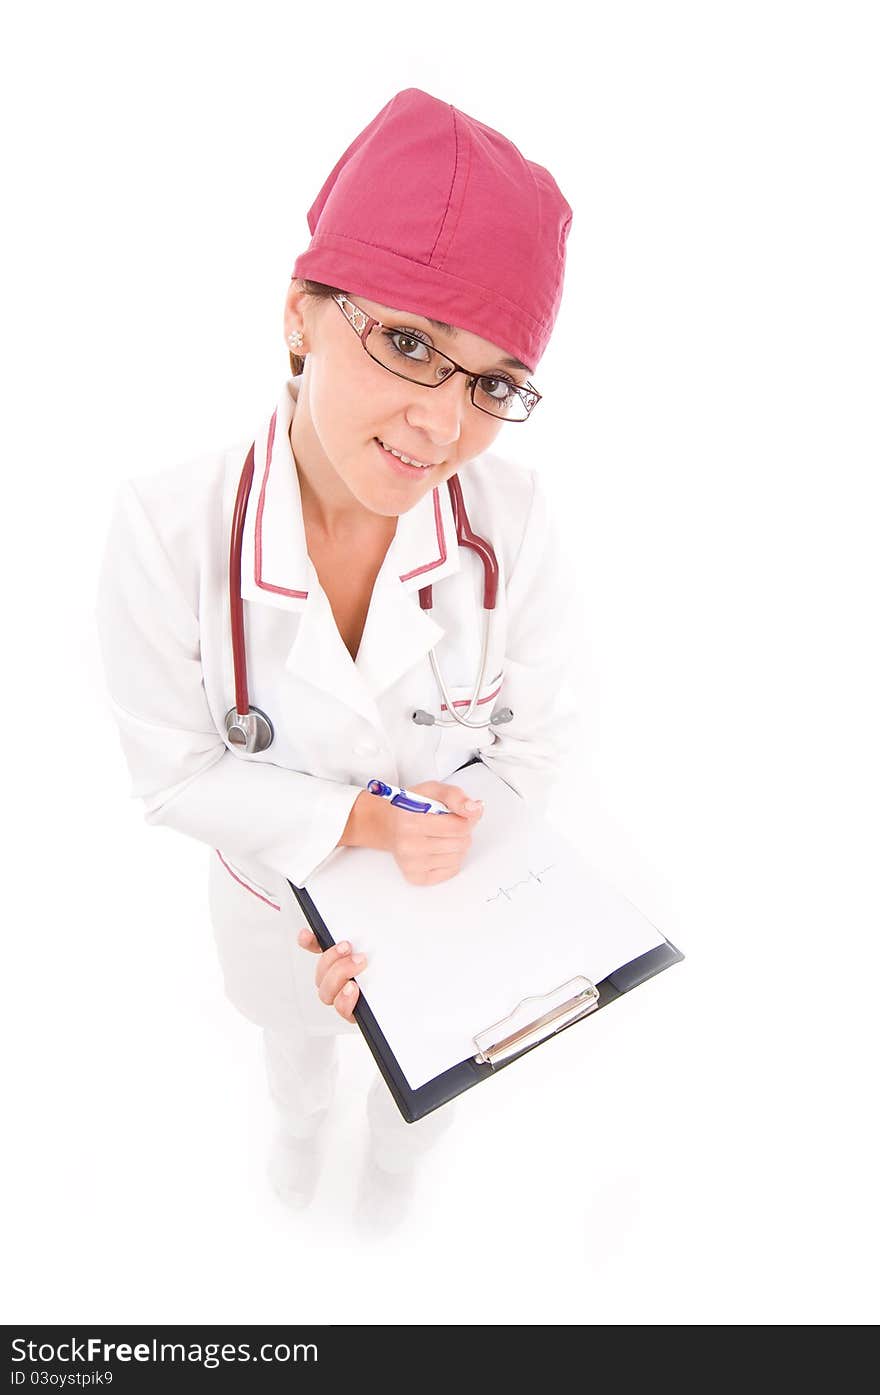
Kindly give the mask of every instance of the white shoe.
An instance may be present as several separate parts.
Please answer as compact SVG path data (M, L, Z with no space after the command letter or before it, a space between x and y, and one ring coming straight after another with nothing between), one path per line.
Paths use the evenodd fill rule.
M302 1140L278 1130L272 1145L267 1165L267 1173L271 1184L277 1196L288 1206L299 1209L308 1205L313 1196L320 1169L320 1154L318 1134Z

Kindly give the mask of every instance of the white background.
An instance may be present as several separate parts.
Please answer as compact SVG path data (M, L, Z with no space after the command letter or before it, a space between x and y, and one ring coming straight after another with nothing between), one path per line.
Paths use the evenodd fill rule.
M3 235L5 890L4 1321L830 1323L876 1321L878 809L877 512L878 257L876 6L850 3L666 3L318 6L175 3L20 7L5 23L0 89L6 138ZM529 428L506 427L495 448L539 467L576 566L581 628L570 669L582 706L582 750L560 785L554 808L604 872L688 955L684 962L460 1100L456 1125L426 1160L409 1216L382 1240L360 1240L352 1225L372 1063L359 1036L342 1039L343 1073L318 1196L305 1214L284 1211L262 1176L271 1123L256 1030L225 1001L207 911L208 847L142 823L105 699L93 618L97 568L116 482L245 437L273 406L288 366L280 314L294 258L309 240L305 212L343 149L395 92L417 85L500 131L554 174L574 210L563 309L535 380L546 397Z

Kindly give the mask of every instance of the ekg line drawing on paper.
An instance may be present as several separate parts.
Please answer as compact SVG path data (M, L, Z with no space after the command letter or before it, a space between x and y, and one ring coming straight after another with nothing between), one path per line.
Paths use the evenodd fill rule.
M533 880L541 884L543 875L556 865L551 863L549 866L544 868L540 873L536 873L530 870L528 877L517 882L506 888L501 886L498 891L491 896L486 898L486 904L496 900L503 896L510 901L512 898L511 893L521 886L528 885Z

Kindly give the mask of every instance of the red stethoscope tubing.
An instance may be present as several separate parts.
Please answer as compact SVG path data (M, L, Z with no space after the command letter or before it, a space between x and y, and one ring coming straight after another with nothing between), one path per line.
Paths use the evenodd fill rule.
M249 713L249 703L245 649L243 605L241 591L241 559L245 517L254 471L254 456L255 442L250 448L239 482L232 520L230 549L229 578L230 617L235 691L235 704L237 713L243 715Z
M250 711L247 678L243 606L241 591L241 560L245 518L253 478L255 442L248 453L239 482L232 519L229 564L229 595L236 712L242 716ZM458 544L475 552L481 560L484 572L483 609L490 612L496 606L499 577L497 558L494 549L488 541L473 532L465 508L460 482L456 474L447 479ZM419 602L423 611L432 609L432 586L428 585L419 589Z
M466 512L459 478L456 473L448 478L447 483L456 529L456 534L459 545L473 550L480 558L484 571L484 591L483 610L495 610L499 578L497 558L493 548L489 542L473 532ZM432 587L428 585L419 590L420 607L425 610L432 609Z

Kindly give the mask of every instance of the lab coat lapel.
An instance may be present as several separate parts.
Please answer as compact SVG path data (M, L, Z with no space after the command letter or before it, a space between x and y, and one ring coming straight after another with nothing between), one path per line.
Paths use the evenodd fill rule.
M291 674L354 710L380 729L383 725L376 699L404 673L421 660L445 633L442 627L420 608L417 595L405 592L392 564L390 548L376 581L356 663L352 659L340 635L326 595L312 569L308 598L284 668Z
M289 438L289 429L296 401L294 390L298 380L289 380L274 412L255 437L254 448L255 467L245 518L242 548L242 599L296 612L304 611L312 582L304 527L299 482Z
M445 633L429 612L421 609L418 593L421 587L432 585L460 569L460 560L453 516L447 488L443 485L424 496L415 507L399 517L396 533L377 578L356 664L371 693L377 697L413 666L420 662Z
M308 553L298 475L290 443L289 430L302 378L289 379L271 416L255 439L255 470L245 518L242 552L242 596L245 601L297 613L300 619L283 667L292 677L326 693L375 724L379 722L378 711L341 638L327 598Z
M307 549L298 476L288 435L301 383L300 375L288 380L273 413L256 436L254 445L255 469L246 512L242 551L242 598L297 612L304 610L308 596L311 564ZM400 516L389 556L393 555L400 584L408 594L460 570L459 550L448 488L444 485L428 492L413 509Z
M368 691L376 698L393 685L399 677L420 662L446 632L427 612L420 609L417 592L407 593L401 585L399 576L389 562L391 548L377 577L358 655L356 667Z
M352 659L340 635L330 605L308 553L297 470L290 445L289 432L301 381L301 376L288 380L273 414L255 440L255 471L245 519L242 553L242 595L245 600L297 612L301 618L285 664L286 671L335 698L381 727L376 699L404 673L422 659L446 632L420 607L418 591L459 570L460 557L451 505L445 484L429 492L408 513L399 516L396 533L378 574L356 663Z
M289 674L319 690L364 717L373 725L381 728L381 719L372 694L353 660L341 637L328 599L310 562L308 572L308 594L294 641L286 659L285 668Z

